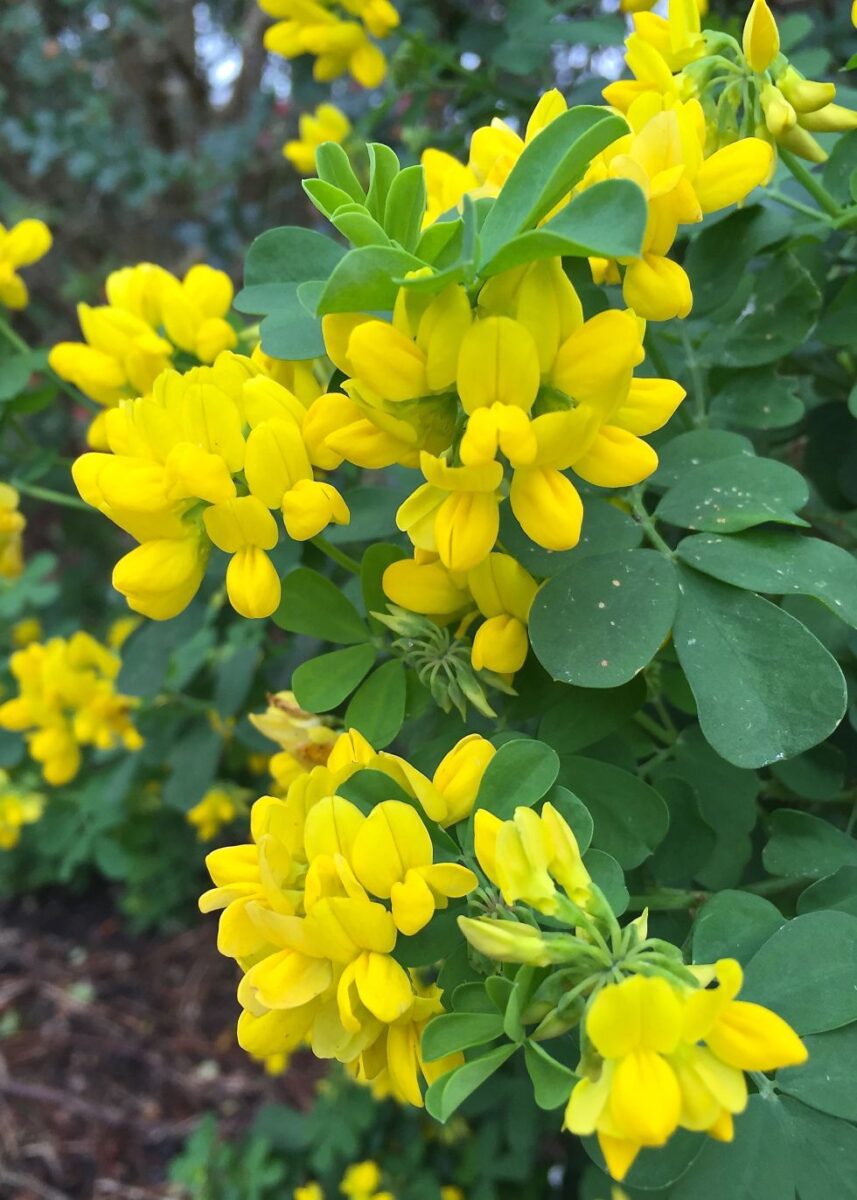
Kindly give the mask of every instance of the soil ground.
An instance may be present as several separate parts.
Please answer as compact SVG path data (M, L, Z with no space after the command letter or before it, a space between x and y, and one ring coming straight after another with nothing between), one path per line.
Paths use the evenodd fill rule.
M173 1195L165 1182L167 1165L204 1113L215 1112L226 1135L243 1130L261 1104L281 1101L304 1107L311 1101L314 1069L296 1062L282 1078L270 1078L238 1048L234 1038L236 969L216 952L214 921L168 936L131 936L103 891L76 898L57 891L0 907L0 1199L8 1200L160 1200Z

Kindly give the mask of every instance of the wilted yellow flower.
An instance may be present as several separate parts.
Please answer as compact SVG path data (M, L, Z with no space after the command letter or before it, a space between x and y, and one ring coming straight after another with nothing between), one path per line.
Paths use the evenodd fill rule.
M52 236L46 224L40 220L30 218L19 222L8 230L0 223L0 304L16 310L25 308L29 298L26 284L18 273L19 268L33 264L48 253L52 244Z
M341 110L331 103L322 103L316 107L314 113L302 113L299 119L299 138L286 143L283 149L283 154L301 174L308 175L315 171L315 154L319 146L327 142L343 143L351 131L351 124L347 117Z

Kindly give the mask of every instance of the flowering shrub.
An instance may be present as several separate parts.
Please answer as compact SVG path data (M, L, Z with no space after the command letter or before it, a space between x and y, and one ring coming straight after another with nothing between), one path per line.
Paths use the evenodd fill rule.
M58 343L40 366L6 325L12 355L100 409L69 471L11 462L0 495L0 540L10 677L0 725L11 737L0 793L0 845L37 878L70 877L87 863L126 883L132 913L161 869L187 898L204 841L212 884L198 903L219 915L217 948L239 966L237 1040L251 1056L280 1071L299 1047L341 1064L356 1081L445 1123L525 1080L524 1107L549 1113L587 1196L606 1195L606 1178L677 1200L746 1193L777 1199L846 1189L857 1165L854 1101L843 1066L857 1049L853 631L857 626L853 236L857 223L857 118L761 0L731 24L693 0L670 0L665 15L631 2L623 76L593 105L548 89L520 122L497 118L472 130L467 147L424 146L419 163L373 141L364 160L348 117L325 102L285 150L318 217L263 232L249 248L238 295L225 273L198 263L182 279L148 262L109 275L106 306L79 306L83 343ZM28 499L64 505L99 538L116 561L111 582L133 615L106 647L75 626L45 640L31 622L56 602L55 558L28 558ZM390 4L266 1L268 49L291 59L310 54L320 82L348 73L365 88L379 85L399 15ZM13 300L27 301L14 272L37 255L15 227L0 244ZM352 1199L387 1196L380 1167L363 1161L340 1184ZM32 393L28 369L8 408L15 428ZM297 1200L319 1200L323 1185L306 1177ZM112 804L96 816L99 776Z

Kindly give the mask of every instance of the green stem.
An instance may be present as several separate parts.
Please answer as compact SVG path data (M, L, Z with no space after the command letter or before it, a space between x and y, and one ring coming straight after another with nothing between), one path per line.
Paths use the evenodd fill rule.
M652 911L670 911L685 910L696 907L709 898L710 893L703 891L694 891L683 889L662 888L648 893L630 896L628 908L637 911L648 909Z
M679 325L679 329L681 342L687 358L693 392L692 403L696 426L706 427L708 423L705 382L696 355L695 348L683 325Z
M333 561L348 571L357 575L361 574L361 567L358 561L341 550L326 539L320 535L311 539L312 544L319 550Z
M24 339L14 331L4 317L0 316L0 332L6 339L13 346L22 353L29 354L30 348Z
M90 398L86 396L70 383L59 376L49 367L45 367L40 370L59 389L75 402L88 408L92 411L98 411L101 407ZM28 344L9 324L6 319L0 316L0 334L17 350L23 354L32 354L32 349Z
M826 213L835 218L841 217L844 211L842 207L820 182L803 164L797 157L787 150L779 148L779 155L781 160L796 180L808 194L812 196Z
M635 722L648 733L666 746L671 747L675 739L675 735L670 733L667 729L663 728L655 721L644 713L638 712L634 717Z
M826 215L821 213L817 209L796 200L775 188L770 187L766 189L766 196L783 205L812 218L829 224Z
M78 497L74 496L36 485L20 482L13 479L10 485L23 495L58 505L90 513L94 511L91 507Z
M649 514L643 503L641 488L639 486L631 490L630 495L631 504L634 514L644 531L651 544L669 558L674 558L674 552L656 529L654 518Z

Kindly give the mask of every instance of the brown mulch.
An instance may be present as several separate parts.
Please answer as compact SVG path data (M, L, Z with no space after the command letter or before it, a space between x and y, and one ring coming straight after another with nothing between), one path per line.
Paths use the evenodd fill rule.
M0 909L0 1199L9 1200L162 1200L172 1194L165 1183L167 1165L204 1113L215 1112L226 1135L243 1130L261 1104L277 1102L308 1106L317 1073L309 1063L295 1063L285 1076L272 1080L238 1048L234 1038L236 969L216 953L214 919L169 937L129 935L104 892L78 898L59 893L30 897Z

